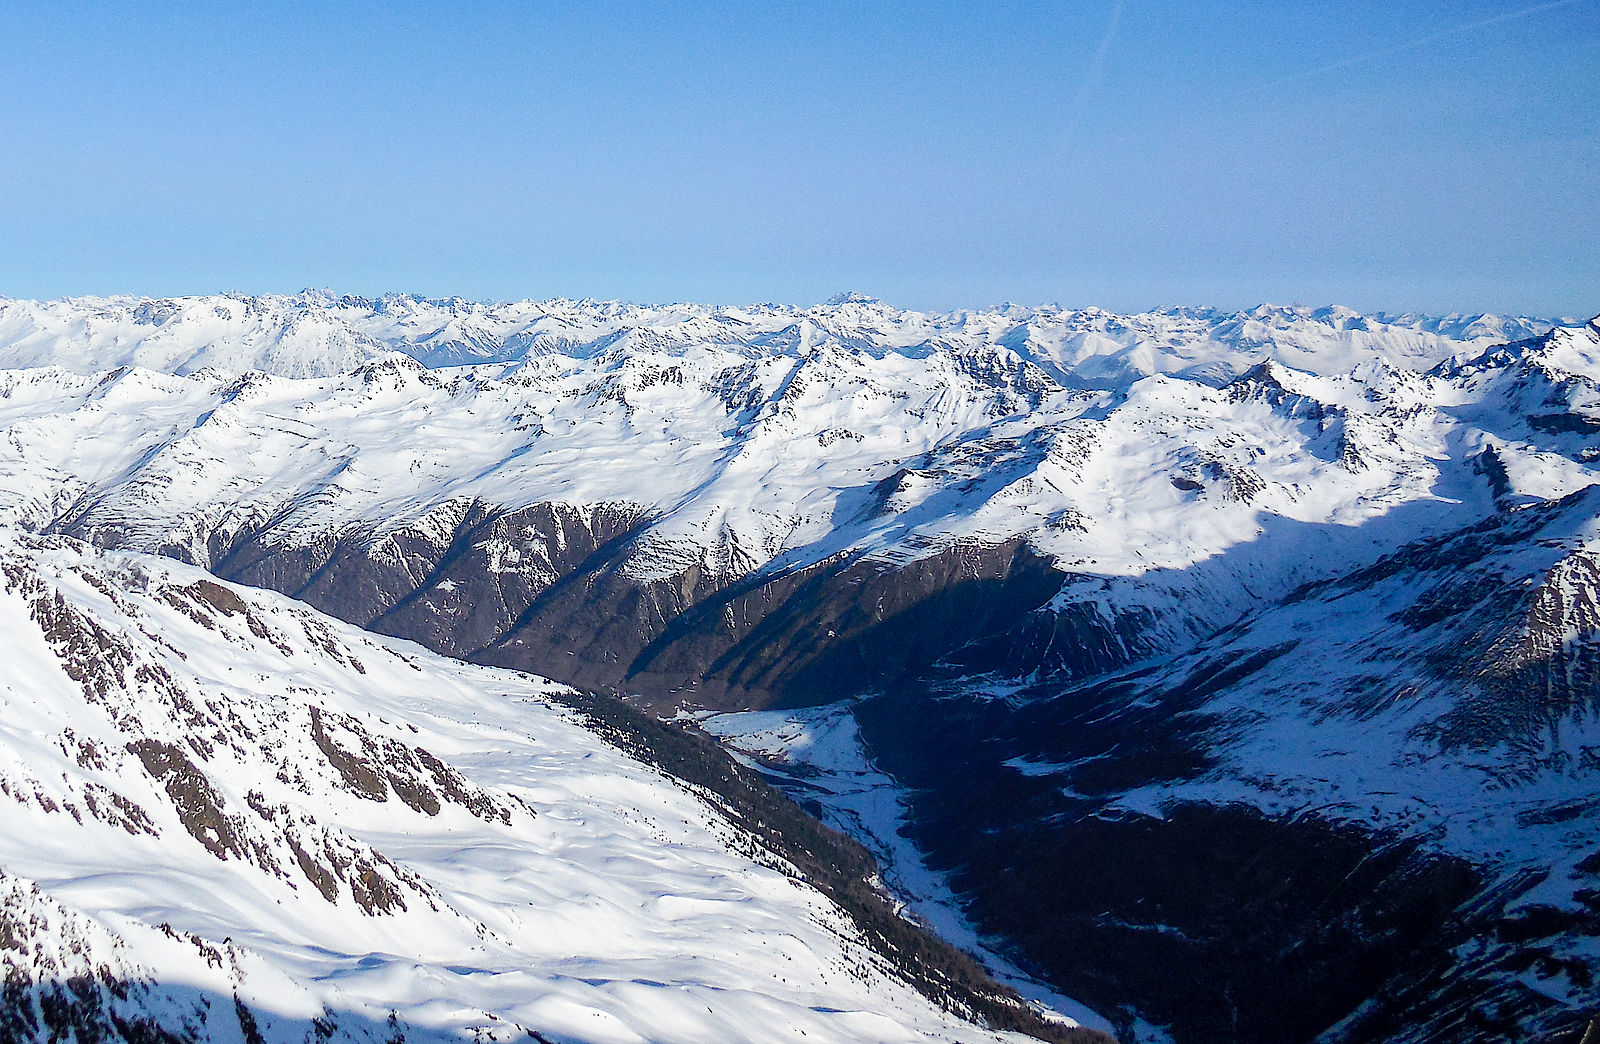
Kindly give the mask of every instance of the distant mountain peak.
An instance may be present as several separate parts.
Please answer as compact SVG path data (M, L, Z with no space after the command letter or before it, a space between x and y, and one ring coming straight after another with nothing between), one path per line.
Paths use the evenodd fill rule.
M879 305L883 303L880 299L867 295L855 290L846 290L832 296L824 302L825 306L835 307L848 304Z

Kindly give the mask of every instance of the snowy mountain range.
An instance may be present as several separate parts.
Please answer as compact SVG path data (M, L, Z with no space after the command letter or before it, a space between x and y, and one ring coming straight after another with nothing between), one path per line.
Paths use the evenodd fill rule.
M1581 365L1595 334L1580 326L1494 355L1483 330L1533 329L1535 320L1418 321L1395 328L1333 310L1192 319L1175 312L1091 324L1114 330L1161 329L1177 345L1158 353L1143 333L1116 359L1172 361L1182 356L1196 376L1124 376L1123 384L1096 390L1058 381L1067 341L1036 336L1039 313L905 314L856 298L809 312L658 311L601 305L504 306L519 316L523 355L503 364L433 369L388 351L343 373L318 378L202 368L189 373L121 366L86 369L97 344L121 340L138 359L155 343L168 370L187 371L227 331L204 319L208 309L274 316L274 340L218 341L252 365L272 365L297 330L361 331L374 344L378 318L459 359L476 310L407 299L354 305L342 298L48 306L63 315L54 341L0 318L0 356L78 357L73 365L0 370L0 521L106 545L164 553L237 580L287 593L376 631L415 638L444 653L533 670L573 684L657 695L694 687L694 703L757 707L774 699L807 700L884 681L951 653L953 641L976 666L1082 672L1183 645L1236 617L1257 600L1496 510L1495 504L1558 497L1591 481L1582 432L1560 428L1582 406L1562 366ZM931 620L931 590L977 581L979 605ZM1290 367L1279 358L1327 354L1326 373ZM545 328L581 331L556 352ZM1270 538L1290 526L1297 546L1288 554ZM296 359L313 371L343 358Z
M1181 308L1126 316L1093 309L1002 307L942 314L902 310L852 291L810 309L774 304L734 307L559 300L492 303L391 294L374 300L311 290L292 296L219 295L178 299L78 298L41 302L0 298L0 367L56 365L87 374L126 365L184 375L208 367L235 374L255 370L286 377L330 376L352 370L393 351L434 368L491 363L522 364L542 356L591 357L615 348L614 356L644 353L679 354L711 345L761 355L796 356L823 344L878 355L1004 348L1073 382L1111 383L1152 373L1222 372L1268 358L1332 373L1378 355L1396 362L1433 362L1465 348L1525 339L1550 329L1551 319L1486 315L1363 315L1348 309L1262 306L1245 312Z
M1260 1040L1471 1040L1469 1031L1563 1039L1596 1004L1589 933L1597 846L1590 747L1600 696L1588 649L1600 623L1592 530L1600 435L1600 325L1492 316L1366 316L1344 309L1169 310L1129 316L1046 307L918 314L850 293L813 308L343 298L309 291L298 296L0 301L0 518L24 561L103 548L162 555L231 582L274 590L342 620L462 660L521 670L672 714L723 712L714 729L820 814L894 857L894 832L914 837L983 941L1109 1016L1125 1037ZM839 782L870 770L905 787L895 827L874 831ZM854 765L817 756L811 707L835 704L859 732ZM1182 880L1242 891L1229 917ZM352 678L341 715L391 698ZM344 628L337 647L402 648Z

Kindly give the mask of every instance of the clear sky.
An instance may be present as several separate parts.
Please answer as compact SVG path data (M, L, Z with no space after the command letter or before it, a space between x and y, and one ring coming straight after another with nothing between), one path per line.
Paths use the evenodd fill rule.
M904 306L942 309L1013 301L1132 310L1168 304L1340 303L1363 309L1486 310L1587 315L1600 311L1600 0L1276 3L1152 0L1028 3L310 3L0 3L0 296L294 291L309 285L365 294L394 290L483 298L552 297L811 303L852 287Z

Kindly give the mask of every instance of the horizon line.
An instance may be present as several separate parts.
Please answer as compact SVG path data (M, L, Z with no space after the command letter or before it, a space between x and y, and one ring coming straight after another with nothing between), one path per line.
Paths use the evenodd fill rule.
M48 297L16 297L0 292L0 303L50 304L83 301L196 301L210 298L303 300L324 298L324 305L347 301L373 304L399 299L436 305L461 303L489 308L534 304L609 305L644 309L686 307L718 310L772 308L809 311L855 304L875 304L899 313L944 317L966 314L984 314L1019 308L1032 312L1053 311L1076 313L1095 312L1124 316L1198 312L1228 315L1248 315L1264 309L1306 315L1340 309L1359 316L1436 319L1475 317L1526 319L1582 324L1600 315L1538 313L1525 311L1394 309L1364 310L1335 302L1307 305L1297 300L1286 304L1263 300L1247 307L1230 307L1213 304L1169 304L1136 310L1119 310L1092 304L1072 306L1053 301L1030 304L1012 300L942 309L906 308L850 288L814 303L772 300L737 302L683 299L653 300L583 296L474 297L461 294L433 295L417 291L386 290L374 295L340 292L331 287L308 286L293 292L268 291L254 292L235 288L208 292L152 295L137 293L71 293Z

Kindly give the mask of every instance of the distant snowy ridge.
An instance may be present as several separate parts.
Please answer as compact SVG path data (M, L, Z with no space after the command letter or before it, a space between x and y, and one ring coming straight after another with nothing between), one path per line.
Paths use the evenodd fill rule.
M647 305L559 299L498 304L391 294L371 300L310 290L297 295L214 295L174 299L72 298L44 302L0 299L0 368L58 365L86 374L125 365L183 374L210 367L231 373L258 370L283 376L325 376L353 369L394 350L432 367L519 362L546 354L585 358L608 349L678 353L710 345L754 355L802 355L823 344L878 354L1005 349L1061 378L1104 387L1153 373L1189 373L1221 380L1267 358L1322 373L1340 372L1372 357L1423 368L1464 350L1537 336L1559 320L1488 315L1363 315L1349 309L1261 306L1244 312L1185 307L1122 316L1099 309L1017 306L935 313L902 310L853 292L809 308L770 304L734 307L687 304Z

